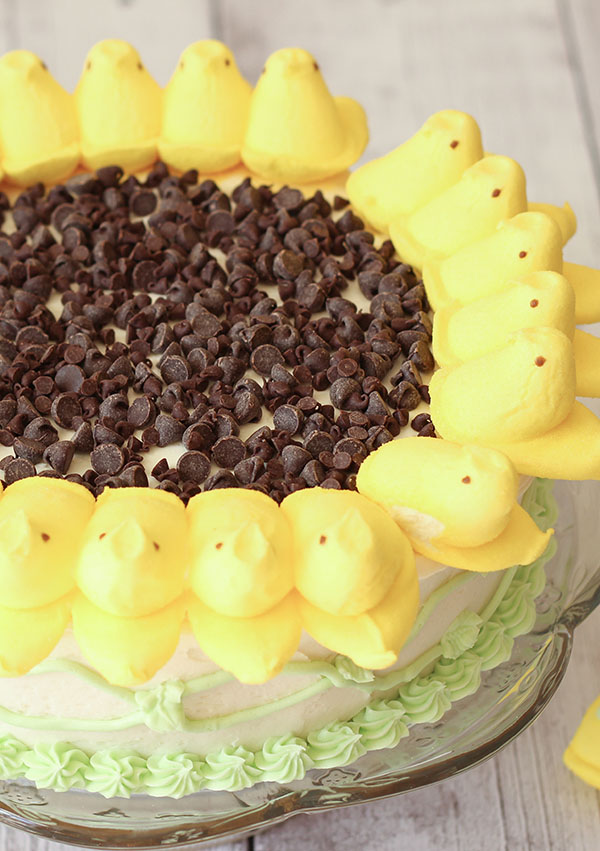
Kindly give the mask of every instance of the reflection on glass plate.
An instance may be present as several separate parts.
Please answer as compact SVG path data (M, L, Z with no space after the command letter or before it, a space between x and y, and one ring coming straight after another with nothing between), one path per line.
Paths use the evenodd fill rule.
M237 793L205 791L177 800L140 796L109 801L96 794L75 790L59 793L36 789L28 781L0 782L0 821L54 840L99 848L172 848L194 842L214 842L232 836L239 836L269 827L295 814L363 802L408 791L444 779L481 762L507 744L538 716L556 689L565 672L572 645L573 630L600 602L600 532L597 521L600 507L600 486L596 483L559 483L554 490L560 510L557 532L559 549L547 566L548 585L537 601L538 618L532 632L516 640L511 660L482 675L482 686L474 695L455 703L439 722L423 725L394 749L370 752L348 767L309 772L303 780L284 785L263 783Z

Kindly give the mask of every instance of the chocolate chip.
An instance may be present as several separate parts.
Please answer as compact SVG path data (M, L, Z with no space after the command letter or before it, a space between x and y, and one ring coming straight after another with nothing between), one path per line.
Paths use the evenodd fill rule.
M92 428L89 422L84 421L76 430L72 438L72 442L76 452L88 453L91 452L94 447L94 441Z
M304 262L301 256L288 249L285 249L278 252L274 258L273 267L273 271L276 276L288 280L293 280L301 273L304 267Z
M157 204L157 199L154 193L148 190L140 190L132 194L129 201L129 205L131 210L136 216L143 217L147 216L153 213Z
M43 460L51 466L56 471L64 475L67 473L75 453L75 445L70 441L63 440L52 444L45 449L43 456Z
M55 398L51 406L51 416L58 425L64 428L72 428L73 421L76 417L80 417L82 412L81 405L79 401L75 395L71 393L62 393Z
M36 440L43 444L44 447L47 447L58 440L58 433L50 421L42 417L38 417L27 424L23 433L23 437Z
M109 443L104 443L94 449L91 453L90 457L93 470L99 474L117 475L125 464L125 456L121 447L117 445Z
M9 485L17 481L28 477L35 476L36 472L35 467L32 462L24 458L15 458L7 463L6 467L4 469L4 479L6 484Z
M225 488L238 487L238 482L233 473L228 470L220 470L212 476L207 479L205 483L204 489L208 491L216 489Z
M188 451L181 455L177 462L177 470L182 480L194 482L199 485L206 480L210 472L211 466L210 459L204 453L197 451Z
M309 487L314 487L319 485L325 478L324 468L320 462L316 460L311 460L305 465L300 474L301 477Z
M123 485L129 487L148 487L148 478L146 472L141 464L128 464L122 471L119 476L120 482Z
M257 481L265 470L265 463L259 456L254 456L244 459L237 463L233 469L234 474L237 480L243 485L248 485Z
M58 389L62 392L71 392L78 393L86 376L82 368L75 364L66 364L57 370L55 377L55 382Z
M275 346L268 344L260 346L252 352L250 361L253 369L261 375L270 377L272 368L276 364L283 364L285 361L280 351Z
M292 435L299 433L304 421L304 415L298 407L292 405L284 404L277 408L273 415L273 421L275 428L282 430Z
M191 372L188 363L184 358L177 355L167 355L161 362L160 369L163 380L167 383L186 381L190 376Z
M41 461L45 449L45 445L41 441L30 438L22 437L16 437L13 444L13 448L14 452L17 457L24 458L35 464Z
M175 443L181 440L185 430L185 426L168 414L161 414L157 416L154 426L158 432L159 438L158 445L162 447Z
M127 421L137 428L145 428L153 423L156 417L156 406L152 400L145 395L134 400L127 411Z
M226 468L232 468L246 457L246 447L243 441L237 437L232 435L223 437L216 441L212 448L212 459L218 466Z
M232 414L240 425L260 420L262 413L262 409L260 399L253 392L243 391L235 394L235 407Z

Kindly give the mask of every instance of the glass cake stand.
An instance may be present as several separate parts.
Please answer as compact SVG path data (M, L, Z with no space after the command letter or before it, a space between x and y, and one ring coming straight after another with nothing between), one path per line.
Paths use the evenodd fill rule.
M472 696L456 702L438 723L420 725L394 749L372 751L345 768L309 771L304 779L286 785L263 783L239 792L203 791L177 800L140 795L108 800L96 794L76 790L59 793L37 789L26 780L0 782L0 822L57 841L97 848L115 849L171 848L193 843L211 843L256 832L276 824L298 813L319 811L395 795L445 779L482 762L510 742L538 716L556 690L567 668L575 629L600 602L600 532L597 521L600 513L600 483L562 483L554 488L560 511L556 532L559 544L556 555L547 565L548 584L537 602L538 617L531 633L516 639L511 660L482 675L482 687Z

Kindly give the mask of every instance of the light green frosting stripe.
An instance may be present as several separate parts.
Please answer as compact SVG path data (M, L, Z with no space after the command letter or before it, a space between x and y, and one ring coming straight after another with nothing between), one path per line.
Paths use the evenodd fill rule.
M333 686L351 686L375 692L400 686L398 693L387 699L376 698L350 720L332 723L307 735L306 739L288 735L269 738L260 750L253 752L241 747L228 746L204 757L187 753L156 753L147 758L129 749L111 748L88 754L67 742L39 743L31 748L10 735L0 736L0 779L28 778L41 787L59 790L82 788L110 797L140 793L178 798L205 788L233 791L267 780L286 784L300 778L309 768L341 766L351 763L367 750L394 746L408 731L408 725L438 721L453 702L477 691L481 673L508 659L515 636L528 632L535 617L535 598L543 590L545 579L544 565L556 550L553 541L544 555L531 565L512 568L502 580L503 594L496 593L480 615L482 624L477 635L475 617L458 617L440 643L402 670L378 677L339 657L334 662L290 663L289 673L316 673L322 677L314 684L270 703L282 709ZM138 690L133 696L140 709L124 719L110 719L111 724L127 721L135 715L150 716L155 729L174 729L177 701L187 690L185 684L174 681L162 685L160 695L154 690ZM556 509L550 481L535 480L522 501L541 528L556 521ZM235 716L233 723L251 719L258 706L218 719L201 719L214 724ZM56 719L31 719L39 729L58 729ZM454 655L464 646L463 652L453 658L443 656L443 645ZM211 687L229 680L213 676ZM198 678L193 687L206 685L206 678ZM4 713L17 717L7 710L0 710L0 720L6 720ZM28 726L19 721L6 721L15 726ZM85 665L80 673L90 682ZM77 719L62 719L72 725ZM433 665L430 674L421 675Z

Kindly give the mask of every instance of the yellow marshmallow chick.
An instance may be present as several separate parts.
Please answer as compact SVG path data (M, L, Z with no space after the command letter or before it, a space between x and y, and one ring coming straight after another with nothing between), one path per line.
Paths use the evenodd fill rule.
M27 609L13 609L0 606L0 676L7 677L22 676L47 657L61 638L70 621L74 594L70 593L42 607Z
M43 62L30 51L18 50L5 54L0 60L0 146L4 171L10 180L20 185L30 185L38 181L49 183L63 179L74 171L80 156L77 121L73 99L52 76Z
M598 697L587 710L575 734L563 756L565 765L582 780L591 786L600 789L600 697Z
M58 600L75 587L74 570L83 533L94 509L94 498L84 487L67 481L42 477L31 477L15 482L5 491L0 500L0 586L2 590L2 605L16 609L34 609Z
M128 687L146 682L171 658L177 646L185 613L185 595L181 596L163 608L150 614L136 617L122 617L107 613L89 601L83 594L78 593L73 604L73 631L78 644L84 656L111 684Z
M548 271L531 273L517 281L508 282L502 291L483 298L464 306L456 303L440 309L434 316L433 351L436 361L441 367L457 365L504 346L509 335L516 331L530 327L550 327L558 329L573 341L576 369L576 395L581 396L600 396L600 339L575 328L575 295L571 286L564 276Z
M294 545L296 586L300 594L300 609L305 629L318 641L330 649L346 654L361 666L380 668L392 664L409 633L417 613L419 592L413 551L408 540L384 510L356 492L321 489L311 489L294 492L283 501L282 509L290 521Z
M183 503L174 495L157 489L143 488L104 489L97 501L96 509L85 533L76 571L77 584L88 599L105 612L118 616L135 617L147 615L164 607L182 594L187 560L187 519Z
M236 617L254 617L271 609L293 589L294 583L292 560L293 556L289 524L286 517L274 500L259 491L237 489L208 491L190 499L187 510L190 528L190 585L195 594L209 607L221 614Z
M527 204L524 173L518 163L507 157L494 155L485 157L466 169L458 182L409 215L399 216L390 224L390 236L396 250L403 261L419 269L429 260L441 260L455 253L465 246L493 233L499 223L527 209Z
M414 437L385 444L366 458L359 470L357 481L359 492L379 503L387 511L409 538L415 550L433 560L458 568L479 571L492 571L532 562L544 552L551 533L541 533L532 519L517 502L518 476L509 459L496 450L473 446L464 446L444 440Z
M158 145L160 157L169 165L182 171L194 168L206 173L216 172L229 168L241 162L241 146L247 121L252 87L240 74L231 51L219 41L208 40L197 42L186 48L172 77L164 91L161 135Z
M298 648L302 629L297 594L293 591L271 609L254 617L232 617L217 613L206 605L193 594L189 594L187 607L189 620L196 639L201 649L218 665L231 673L241 682L248 684L261 684L276 676Z
M138 170L151 164L156 158L161 119L161 89L144 67L137 50L124 41L114 39L99 42L88 53L82 74L74 94L79 124L83 161L88 168L95 169L108 165L117 164L128 170Z
M576 231L577 227L577 220L574 212L568 201L561 207L546 203L528 202L528 210L531 212L540 212L545 214L552 218L558 226L561 232L562 240L563 244L569 241Z
M440 309L434 314L433 352L437 363L441 366L453 366L480 356L504 346L510 334L524 328L545 326L556 328L572 340L575 328L574 312L575 298L572 288L567 280L557 272L544 271L532 273L514 281L508 281L502 291L484 297L465 305L455 303Z
M483 157L483 151L479 127L471 115L454 110L445 110L433 114L413 136L393 151L362 166L350 175L346 185L348 196L353 206L376 230L387 232L390 224L400 216L408 215L457 182L465 170Z
M576 302L576 321L581 324L594 323L600 321L600 270L569 262L563 262L563 272L571 284L575 292Z
M301 627L293 587L293 553L289 523L277 503L263 493L250 490L216 490L196 495L190 500L187 510L190 527L190 584L195 596L189 597L189 617L198 643L208 656L243 682L252 683L263 682L275 675L296 650L300 639Z
M504 347L454 367L439 369L430 381L431 413L438 434L447 440L496 448L508 456L521 474L550 478L583 479L600 478L600 420L586 408L575 400L575 362L572 343L562 332L551 328L531 328L511 334Z
M242 149L242 161L253 172L266 179L282 182L304 183L325 178L343 171L359 158L367 144L368 134L365 113L357 102L347 97L332 97L323 79L318 65L311 54L301 48L286 48L276 52L269 57L251 98L249 117Z
M469 245L442 261L428 261L423 268L423 278L429 301L436 312L453 301L464 305L504 289L506 283L532 272L547 270L562 273L562 243L560 231L554 220L542 213L520 213L501 224L492 234Z

